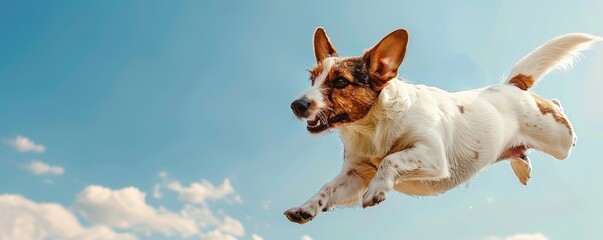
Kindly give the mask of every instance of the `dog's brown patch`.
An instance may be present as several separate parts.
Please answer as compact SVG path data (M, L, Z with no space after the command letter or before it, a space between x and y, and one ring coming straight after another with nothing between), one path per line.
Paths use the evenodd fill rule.
M526 76L522 74L518 74L508 81L510 84L514 85L519 88L523 90L526 90L530 88L534 85L535 81L534 80L531 76Z
M464 111L464 106L462 105L458 105L459 112L462 114L466 111Z
M348 174L353 174L361 179L362 179L364 185L368 186L369 182L372 180L375 175L377 171L377 166L371 161L375 161L372 159L365 158L354 169L348 172Z
M554 103L544 98L533 93L531 93L540 111L543 115L550 114L552 115L555 121L565 126L568 130L570 135L573 135L573 130L566 117L559 111ZM533 127L537 127L536 125Z
M402 151L414 148L413 140L415 133L411 131L408 131L404 133L397 139L384 157L393 153Z
M330 106L327 106L335 110L335 115L341 113L347 113L349 117L348 121L352 122L363 118L368 112L370 108L376 100L379 93L370 85L366 61L359 57L354 58L347 58L338 63L331 69L331 73L329 73L329 83L336 80L338 78L342 77L351 82L347 87L339 89L333 87L329 88L329 94L328 92Z
M520 158L523 156L525 156L525 152L527 149L527 147L523 145L519 145L521 146L515 146L508 149L501 153L498 159L499 160L509 159L514 158Z
M316 65L313 69L309 70L310 75L310 79L313 86L314 84L316 79L324 69L324 65L322 64Z
M396 169L396 171L398 174L399 175L395 177L407 176L412 174L417 171L416 169L408 170L400 169Z
M347 117L339 122L332 123L332 127L345 122L353 122L362 118L369 112L370 108L377 99L379 92L373 86L369 78L367 62L361 57L349 57L336 60L333 66L329 69L325 79L320 87L324 95L325 109L329 112L325 112L327 119L339 115L343 114ZM323 64L319 64L309 71L313 86L318 77L325 69ZM345 78L350 84L342 88L335 87L335 82L341 78Z

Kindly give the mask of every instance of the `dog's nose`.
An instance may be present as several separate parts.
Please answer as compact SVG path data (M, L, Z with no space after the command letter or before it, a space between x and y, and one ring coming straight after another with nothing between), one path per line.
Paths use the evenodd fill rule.
M305 117L305 116L310 104L305 98L301 98L296 100L291 103L291 107L294 114L299 117Z

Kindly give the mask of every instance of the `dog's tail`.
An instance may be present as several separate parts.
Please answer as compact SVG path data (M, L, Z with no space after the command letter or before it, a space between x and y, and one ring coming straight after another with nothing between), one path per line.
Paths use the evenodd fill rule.
M603 40L603 38L581 33L570 33L552 39L536 49L520 60L513 68L509 77L506 82L524 90L531 88L539 79L554 69L568 70L572 67L577 58L580 54L580 52L590 47L595 42Z

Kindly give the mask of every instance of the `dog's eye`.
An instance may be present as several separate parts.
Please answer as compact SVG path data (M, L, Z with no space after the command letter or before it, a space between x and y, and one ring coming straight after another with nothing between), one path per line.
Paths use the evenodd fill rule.
M333 86L336 88L344 88L351 83L347 80L347 79L343 77L339 77L333 81Z

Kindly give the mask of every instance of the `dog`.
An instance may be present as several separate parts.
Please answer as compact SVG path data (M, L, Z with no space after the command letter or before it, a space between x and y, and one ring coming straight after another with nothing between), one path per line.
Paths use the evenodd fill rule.
M317 28L314 35L314 50L317 64L310 72L311 88L290 104L296 118L307 120L307 131L312 134L320 134L336 128L344 145L344 162L341 172L301 206L289 209L283 213L292 222L303 224L313 219L320 211L325 212L337 207L362 203L363 208L376 205L385 200L387 193L393 190L413 196L427 196L438 195L467 181L488 165L507 159L520 183L525 185L530 178L531 164L525 150L534 149L546 153L557 159L566 159L576 143L576 134L559 101L546 99L528 91L536 82L553 69L566 69L572 66L577 56L592 44L603 39L588 34L576 33L556 37L527 55L514 66L508 79L502 84L471 90L451 93L434 87L413 84L397 79L398 69L404 58L409 37L406 29L398 29L385 36L381 41L358 57L340 57L323 28Z

